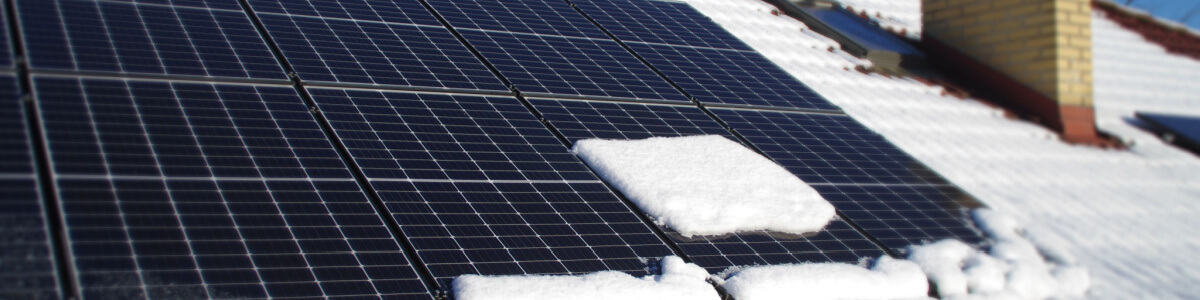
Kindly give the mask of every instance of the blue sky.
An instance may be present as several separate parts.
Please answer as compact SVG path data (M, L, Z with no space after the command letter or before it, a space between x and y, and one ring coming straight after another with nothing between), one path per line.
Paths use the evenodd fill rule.
M1191 28L1200 30L1200 0L1111 0L1111 1L1149 12L1154 15L1160 18L1186 24Z

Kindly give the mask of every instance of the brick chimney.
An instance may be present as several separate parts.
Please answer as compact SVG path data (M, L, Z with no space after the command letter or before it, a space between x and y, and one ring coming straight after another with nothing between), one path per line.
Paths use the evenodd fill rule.
M983 88L1007 107L1025 115L1033 116L1045 125L1062 133L1066 140L1078 142L1095 142L1100 140L1096 132L1094 119L1092 81L1091 0L923 0L924 35L922 43L931 61L935 61L951 75L966 82L968 86Z

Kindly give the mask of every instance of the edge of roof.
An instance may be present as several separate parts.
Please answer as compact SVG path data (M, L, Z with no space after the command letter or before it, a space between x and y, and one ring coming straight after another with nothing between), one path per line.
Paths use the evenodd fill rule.
M1122 6L1110 0L1092 0L1093 8L1104 12L1107 18L1117 23L1124 28L1136 32L1150 42L1164 47L1168 53L1177 54L1200 60L1200 33L1180 24L1159 19L1145 12Z

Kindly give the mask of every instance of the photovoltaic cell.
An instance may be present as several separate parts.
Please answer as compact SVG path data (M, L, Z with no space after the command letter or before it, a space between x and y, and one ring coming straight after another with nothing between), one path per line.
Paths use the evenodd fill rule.
M627 98L660 101L689 101L685 97L614 41L610 40L579 38L460 29L460 33L519 90L526 93L546 93L573 96L593 96Z
M41 69L173 75L267 79L287 79L282 69L245 14L239 11L101 1L59 0L19 0L17 4L28 57L32 68Z
M713 108L712 112L774 160L813 186L848 218L890 248L900 251L909 245L949 238L959 239L973 244L982 240L978 232L972 229L966 216L966 210L981 206L978 202L880 136L858 123L848 116L723 109Z
M610 39L606 34L562 0L525 0L503 1L475 0L434 0L428 2L455 27L497 31L603 39Z
M422 25L441 26L440 22L419 2L414 0L341 0L337 1L317 0L292 0L288 1L270 0L248 0L251 7L258 13L269 13L353 20Z
M34 171L32 150L27 129L27 120L17 90L16 79L10 75L0 75L0 152L0 191L5 197L0 203L0 246L0 291L0 298L11 299L60 299L54 263L51 255L46 216Z
M764 57L755 52L676 46L629 43L628 46L690 94L702 103L747 106L761 106L824 110L839 110L839 109Z
M635 42L676 45L722 49L728 49L752 51L750 47L688 4L682 2L643 0L572 0L571 2L624 42Z
M293 88L281 87L47 77L34 77L35 89L49 145L54 181L65 217L73 269L84 298L329 298L431 297L396 242Z
M507 91L506 87L463 45L445 27L374 22L263 13L259 16L268 31L302 80L330 82L482 90Z
M573 155L515 98L348 90L310 89L310 93L366 176L370 178L464 180L596 180L593 174Z
M681 247L684 253L698 264L716 273L728 267L742 265L770 264L835 261L842 262L856 262L861 258L883 256L883 250L842 220L836 219L819 232L801 236L775 233L762 231L718 236L684 237L668 228L664 228L670 238ZM557 128L572 142L587 138L632 139L708 134L722 135L736 141L732 134L698 108L689 106L549 100L530 98L530 102Z
M643 259L671 255L670 249L579 160L515 98L309 88L310 93L415 248L419 256L443 286L460 274L573 274L613 269L645 275Z

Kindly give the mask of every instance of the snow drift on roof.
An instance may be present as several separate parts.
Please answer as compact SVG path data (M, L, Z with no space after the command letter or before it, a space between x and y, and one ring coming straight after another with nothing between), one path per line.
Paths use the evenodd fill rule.
M692 136L690 137L652 138L640 140L614 140L592 139L578 141L571 150L595 170L603 178L658 222L677 231L684 236L725 234L743 231L766 230L799 234L821 230L835 215L833 207L812 188L777 164L737 143L720 136Z
M910 247L908 259L919 264L937 288L938 294L946 298L1033 299L1082 297L1090 285L1090 280L1086 269L1074 265L1073 257L1049 243L1036 245L1022 236L1022 230L1012 218L988 209L980 209L973 212L977 224L985 231L992 243L988 252L981 252L957 240L945 240L930 244Z
M748 267L734 272L723 282L722 287L734 298L740 300L813 299L925 299L928 289L928 282L920 267L911 262L883 256L878 259L870 270L859 266L839 263L814 263Z
M576 276L548 276L544 275L500 276L461 275L452 282L454 298L460 300L485 300L529 299L624 300L689 300L720 299L715 290L706 280L709 275L703 268L693 264L686 263L678 257L668 256L661 261L661 275L650 275L640 278L636 278L625 273L614 271L606 271Z

